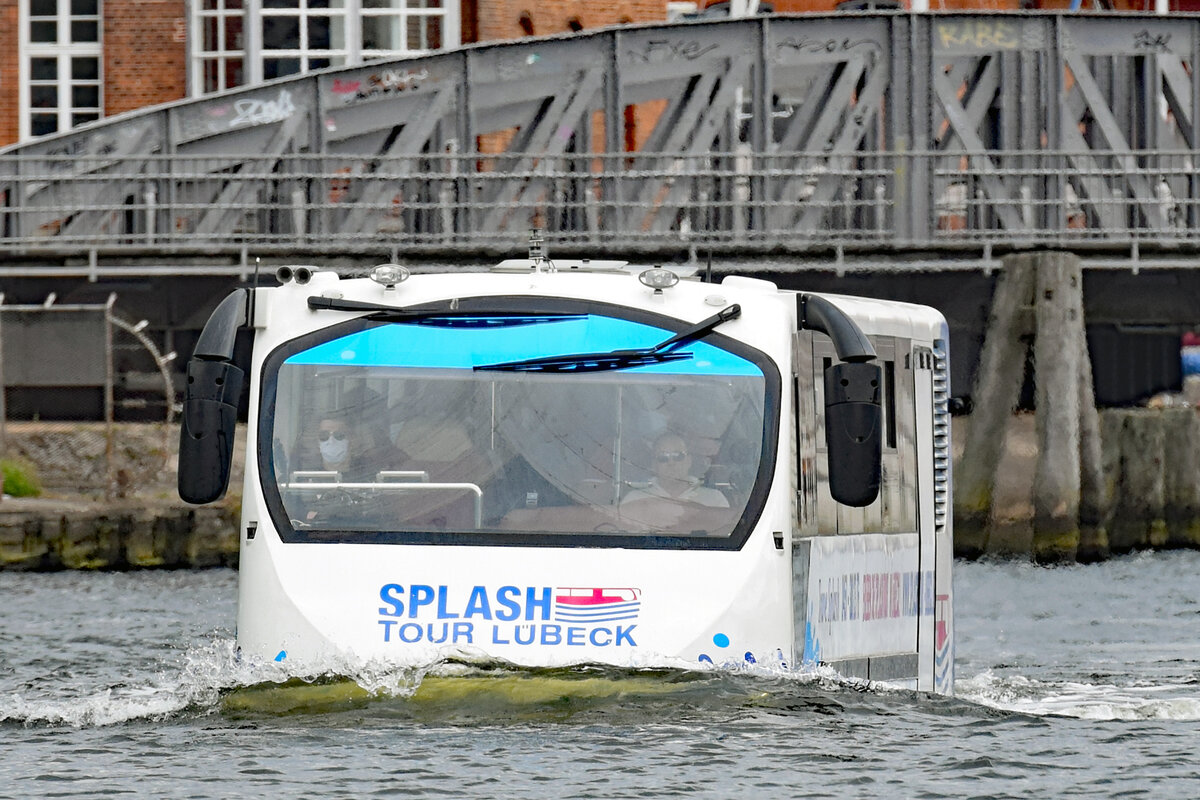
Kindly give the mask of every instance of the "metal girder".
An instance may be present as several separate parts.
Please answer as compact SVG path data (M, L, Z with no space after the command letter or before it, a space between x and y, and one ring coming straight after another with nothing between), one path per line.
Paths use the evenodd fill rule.
M161 150L163 136L153 120L143 119L120 130L102 129L70 141L28 147L28 158L17 165L17 174L37 176L33 181L22 181L24 190L13 200L27 212L21 218L25 232L76 240L111 228L108 218L117 210L124 210L131 183L138 181L150 155Z
M0 152L0 244L14 254L155 246L182 253L246 247L486 250L520 245L530 224L544 226L551 241L619 247L711 244L762 251L850 246L892 254L900 249L1001 244L1069 247L1082 240L1113 250L1149 244L1200 245L1200 15L949 14L782 15L778 16L608 29L576 35L481 45L419 58L363 64L144 111Z
M508 177L490 181L490 191L485 194L487 204L491 206L482 223L486 231L502 231L512 227L514 213L523 207L532 208L547 201L548 173L553 173L558 165L557 157L565 152L578 130L587 128L585 117L599 106L603 75L599 68L579 70L569 81L568 85L552 96L545 98L511 143L503 160ZM515 220L517 229L524 231L531 227L528 219ZM511 154L521 158L507 158Z
M390 168L385 180L377 171L390 157L428 151L435 129L453 109L457 94L454 86L445 86L439 91L421 97L422 102L410 110L414 113L405 117L398 134L386 140L378 153L383 158L373 159L358 182L364 189L356 196L351 195L352 207L341 225L343 229L371 235L378 232L383 221L376 212L396 195L398 185L414 172L412 160L399 160L395 168ZM375 175L375 180L364 179Z
M286 118L279 124L260 157L247 159L239 165L239 171L258 175L258 179L240 180L237 172L221 178L219 190L210 207L196 223L193 232L200 236L216 236L236 230L235 220L245 213L246 206L253 207L261 205L264 201L253 196L262 189L265 182L263 176L271 174L279 157L291 150L303 118L297 115Z
M772 126L773 151L766 161L769 171L767 229L809 236L837 230L849 238L861 238L868 222L877 229L885 197L895 195L890 179L858 174L854 163L861 153L886 147L887 134L881 125L893 79L890 30L873 19L867 24L853 24L834 18L811 27L792 20L771 28L772 83L778 122ZM835 205L839 197L846 212L835 219ZM869 220L857 211L873 209L875 219Z
M97 231L114 230L114 215L123 214L129 197L138 195L144 183L142 178L156 145L161 143L160 133L147 126L140 136L118 143L117 149L104 164L78 174L89 174L93 181L82 185L81 195L78 199L80 211L64 222L60 234L66 238L85 238ZM118 228L112 232L120 235L126 232Z
M1193 128L1192 81L1187 72L1182 57L1164 55L1157 60L1163 76L1163 96L1169 110L1176 122L1176 130L1185 147L1193 149L1197 147L1195 132Z
M958 98L959 87L952 84L945 73L935 72L934 79L935 91L956 138L961 141L975 179L979 181L987 195L994 203L992 208L1008 231L1021 231L1028 226L1014 204L1020 197L1017 187L1011 186L996 165L988 147L978 132L979 120L973 119Z
M696 116L694 123L688 130L688 140L678 147L670 146L668 152L682 152L690 163L695 166L697 157L714 150L718 152L731 149L729 144L722 148L719 141L730 118L741 111L740 93L750 82L750 56L741 56L732 60L725 73L716 79L716 84L708 102ZM656 191L653 207L654 218L651 229L658 233L676 229L675 220L697 194L698 177L694 169L672 177ZM641 200L648 201L646 194L650 187L644 187ZM666 197L662 196L662 188L666 188ZM685 126L681 119L680 129Z
M870 123L878 114L886 84L889 78L886 62L877 67L868 77L865 84L857 94L852 108L847 109L841 127L828 150L829 155L825 162L825 171L817 177L815 186L811 194L799 207L800 216L794 227L799 231L813 231L824 225L828 214L828 205L839 191L845 191L847 181L844 174L850 169L854 155L859 149Z
M1108 106L1086 63L1078 55L1067 53L1066 62L1075 80L1075 88L1067 93L1066 103L1071 112L1062 129L1065 145L1079 154L1069 156L1083 178L1102 173L1095 157L1089 154L1088 143L1079 128L1084 122L1084 115L1089 114L1109 146L1108 151L1099 151L1093 147L1090 152L1109 157L1119 166L1114 183L1100 182L1093 178L1082 181L1089 189L1089 199L1098 211L1103 207L1102 202L1111 201L1114 193L1124 194L1127 189L1151 229L1163 230L1167 229L1167 218L1155 185L1144 175L1116 118ZM1102 197L1102 190L1092 194L1096 183L1101 183L1108 191L1108 197ZM1113 224L1115 228L1125 228L1127 223L1121 225ZM1105 214L1105 218L1112 218L1113 214Z

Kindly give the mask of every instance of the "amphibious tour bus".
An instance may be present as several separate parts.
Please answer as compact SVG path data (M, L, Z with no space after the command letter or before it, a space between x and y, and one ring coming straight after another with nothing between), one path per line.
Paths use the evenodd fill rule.
M188 367L179 470L179 495L192 504L217 500L228 486L239 395L249 374L249 406L242 505L238 645L243 658L316 664L331 658L402 666L460 659L538 667L595 663L624 667L807 670L826 664L846 676L950 694L953 680L947 325L937 311L917 305L781 290L771 282L738 276L705 283L682 269L634 269L621 262L547 260L536 252L488 271L420 274L385 264L354 280L301 266L278 270L279 286L236 290L219 305L205 327ZM248 359L233 344L242 328L253 333Z

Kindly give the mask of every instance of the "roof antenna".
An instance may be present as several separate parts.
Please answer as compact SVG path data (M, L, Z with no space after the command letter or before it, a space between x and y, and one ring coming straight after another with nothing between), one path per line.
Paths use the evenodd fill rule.
M546 253L545 242L541 229L537 228L530 229L528 256L531 263L531 267L537 272L541 272L544 266L551 272L555 271L553 265L549 260Z
M706 270L705 275L705 282L712 283L712 248L711 245L708 249Z

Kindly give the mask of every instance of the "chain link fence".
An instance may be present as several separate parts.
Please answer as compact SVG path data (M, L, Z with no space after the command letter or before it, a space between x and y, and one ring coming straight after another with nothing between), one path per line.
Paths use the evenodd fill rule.
M177 399L169 364L176 354L163 352L144 321L133 323L117 312L117 295L110 295L104 304L64 304L51 295L39 304L6 304L0 293L0 450L5 472L5 491L14 495L39 494L109 500L125 496L165 494L173 489Z

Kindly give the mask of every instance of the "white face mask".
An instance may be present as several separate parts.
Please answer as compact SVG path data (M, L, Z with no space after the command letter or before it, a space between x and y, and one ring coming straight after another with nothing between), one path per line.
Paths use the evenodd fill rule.
M321 454L324 460L329 463L338 464L344 462L348 456L349 446L348 438L338 439L336 437L330 436L327 440L319 442L319 446Z

